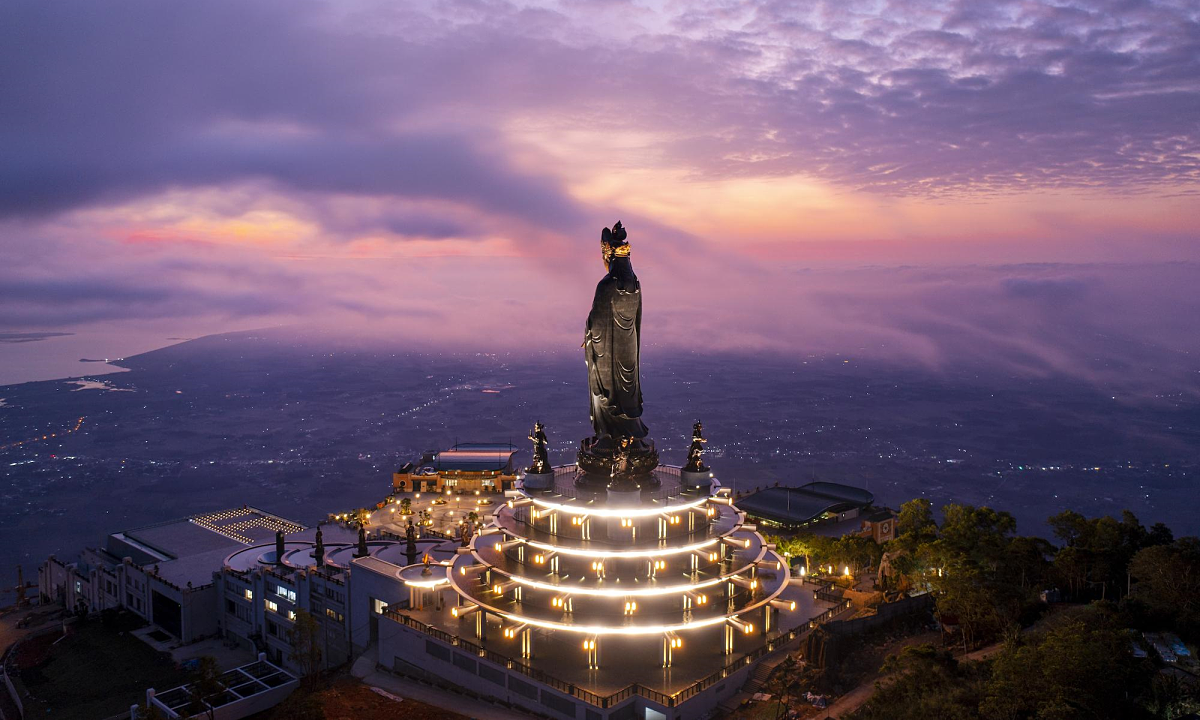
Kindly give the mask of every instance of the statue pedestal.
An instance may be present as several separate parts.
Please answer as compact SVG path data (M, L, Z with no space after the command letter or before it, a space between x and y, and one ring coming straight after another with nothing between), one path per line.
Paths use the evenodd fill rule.
M581 444L581 448L577 454L577 465L586 474L598 477L612 477L615 471L617 476L648 476L659 465L659 458L652 440L642 438L638 446L619 453L611 447L602 449L591 446L587 438Z
M532 490L539 491L553 489L555 473L553 471L546 473L534 473L526 472L523 479L523 487L527 492Z
M685 488L694 489L699 489L711 487L712 471L708 470L697 472L685 470L681 470L680 474L682 483Z

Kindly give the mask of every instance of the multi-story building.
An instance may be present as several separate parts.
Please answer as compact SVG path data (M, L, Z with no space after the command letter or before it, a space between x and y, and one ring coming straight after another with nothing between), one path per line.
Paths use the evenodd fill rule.
M214 574L221 569L226 557L237 550L273 537L277 530L289 535L305 531L303 526L249 506L173 520L108 535L102 547L85 549L77 560L68 563L51 556L39 570L39 590L44 599L59 602L70 611L93 612L120 607L131 611L185 644L217 633Z
M293 665L288 656L291 650L290 631L299 611L309 612L318 624L317 645L321 648L321 664L328 669L350 661L352 655L349 643L349 609L346 568L331 565L306 567L263 565L246 569L236 556L218 575L216 579L221 605L218 623L222 636L248 650L265 653L267 659L279 665ZM293 550L297 542L288 543Z

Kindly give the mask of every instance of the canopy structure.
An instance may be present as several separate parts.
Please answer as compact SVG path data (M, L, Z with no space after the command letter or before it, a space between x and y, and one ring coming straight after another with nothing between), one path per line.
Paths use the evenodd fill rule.
M770 487L738 500L739 507L752 517L782 525L793 526L804 525L845 512L867 508L874 502L874 495L867 490L830 482L815 482L799 487Z

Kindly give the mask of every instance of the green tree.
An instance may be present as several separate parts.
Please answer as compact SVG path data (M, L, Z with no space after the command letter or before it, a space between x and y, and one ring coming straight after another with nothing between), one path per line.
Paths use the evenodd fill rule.
M402 514L407 515L411 514L412 510L412 500L406 497L401 500L400 506L400 510Z
M939 619L944 623L956 623L961 630L964 648L971 648L990 640L1008 623L1014 619L1012 615L1003 612L998 605L995 594L982 579L978 570L960 565L953 568L935 579L931 579L937 590L936 608Z
M1011 538L1006 552L1007 560L1005 566L1008 582L1014 583L1023 590L1037 590L1045 587L1051 568L1051 559L1054 555L1055 548L1043 538L1024 536Z
M848 566L856 574L878 562L882 554L882 547L869 537L857 534L849 534L841 537L834 542L832 549L838 572L844 567Z
M287 633L290 648L288 657L300 671L305 683L311 686L316 682L321 668L322 653L319 642L320 626L315 616L300 608L296 613L296 617Z
M139 706L137 713L137 720L167 720L167 716L156 706L147 704Z
M1129 572L1138 582L1134 597L1161 618L1172 623L1178 631L1191 639L1200 638L1200 539L1185 536L1167 545L1155 545L1140 550L1131 560Z
M900 536L909 536L913 540L919 542L931 539L936 536L937 527L933 514L931 501L923 498L917 498L901 504L896 526L897 531Z
M882 668L885 678L876 683L876 691L864 704L848 716L849 720L965 720L978 718L978 709L987 675L986 668L978 663L959 663L947 652L927 644L907 648L886 660Z
M1142 712L1132 699L1149 687L1149 673L1132 658L1127 635L1115 622L1108 611L1092 607L1080 617L1069 617L1053 624L1044 632L1029 634L1012 649L1001 653L996 657L980 710L981 716L989 720L1016 720L1021 717L1054 720L1076 718L1135 718Z
M1090 519L1069 510L1050 517L1048 521L1054 533L1066 546L1055 557L1054 570L1059 582L1074 596L1086 595L1103 599L1118 598L1125 593L1129 585L1129 564L1136 553L1145 547L1162 544L1171 535L1170 530L1160 524L1148 532L1131 511L1123 511L1120 520L1109 516Z
M209 656L199 657L197 666L189 678L188 693L189 698L188 711L191 715L202 715L212 720L216 711L209 703L210 699L224 692L224 687L219 680L221 672L215 657Z
M790 539L787 548L790 555L799 557L803 557L805 562L804 567L806 573L811 573L813 568L811 556L813 552L814 546L811 540L811 536L806 535L802 535Z

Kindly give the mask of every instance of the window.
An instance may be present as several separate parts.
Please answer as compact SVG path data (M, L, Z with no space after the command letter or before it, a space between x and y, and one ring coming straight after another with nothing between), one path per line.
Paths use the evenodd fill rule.
M387 604L381 600L372 597L372 611L376 614L382 614L387 608Z
M325 612L328 617L335 619L339 622L344 622L344 614L337 612L330 608L327 608Z
M293 610L289 610L287 613L288 620L295 621L297 617L297 613Z
M279 633L278 626L274 623L268 620L266 624L267 626L267 631L268 635L274 637L278 637Z
M252 589L247 588L242 591L246 600L253 600L254 597Z
M284 586L281 585L277 586L275 591L278 596L287 600L292 603L295 603L297 597L295 591L287 588Z
M276 602L269 600L265 600L265 605L268 610L275 613L278 613L278 606Z
M236 615L237 605L230 599L226 598L226 614Z

